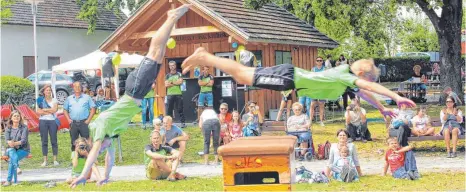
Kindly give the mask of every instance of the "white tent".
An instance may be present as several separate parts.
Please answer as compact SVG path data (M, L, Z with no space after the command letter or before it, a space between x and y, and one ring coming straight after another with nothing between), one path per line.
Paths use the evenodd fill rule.
M98 50L93 52L84 56L71 61L66 62L52 67L52 87L54 94L56 94L55 87L55 79L56 81L55 73L62 73L66 71L89 70L102 69L102 61L107 55L106 53ZM127 53L123 53L121 56L121 62L119 68L134 67L138 66L145 56L134 54L131 55ZM116 70L114 81L115 85L119 85L118 68ZM115 86L116 95L119 96L119 86ZM105 86L103 78L102 79L102 87Z

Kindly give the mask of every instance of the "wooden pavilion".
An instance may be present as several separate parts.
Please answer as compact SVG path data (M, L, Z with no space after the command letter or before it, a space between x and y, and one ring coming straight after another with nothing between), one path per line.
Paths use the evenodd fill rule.
M165 20L167 11L186 3L193 4L192 8L180 19L172 33L172 37L176 40L177 46L173 49L167 49L165 64L158 77L163 77L168 70L168 60L175 60L180 64L182 60L192 54L196 48L201 47L218 56L234 59L234 53L236 49L232 47L233 43L244 45L246 49L253 52L262 66L272 66L284 63L291 63L296 66L309 70L314 64L318 48L337 48L338 43L321 33L314 27L306 23L277 5L269 3L258 10L251 10L244 7L243 0L149 0L143 5L100 45L100 50L107 52L122 52L146 54L152 36ZM282 97L279 92L266 90L250 90L244 92L245 103L249 100L257 101L261 111L265 115L271 109L278 109ZM157 78L157 95L165 96L164 78ZM162 97L157 100L159 112L163 112L164 106ZM211 74L215 76L228 75L212 68ZM189 78L194 78L194 71L190 71Z

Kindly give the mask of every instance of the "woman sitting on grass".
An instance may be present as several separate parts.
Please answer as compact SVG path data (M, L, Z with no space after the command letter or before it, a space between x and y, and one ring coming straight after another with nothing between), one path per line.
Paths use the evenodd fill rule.
M412 118L411 120L412 126L413 124L413 129L411 130L411 134L415 136L433 136L435 131L433 127L431 125L430 117L426 115L426 106L421 106L418 111L417 115Z
M352 160L357 171L358 176L361 177L362 175L356 146L352 143L348 143L348 140L349 134L346 130L342 129L341 129L337 131L337 133L338 143L332 143L330 148L329 157L329 158L325 172L325 173L329 178L333 175L331 171L331 167L341 158L340 155L340 151L342 146L346 146L348 148L349 152L348 157ZM333 179L339 179L337 178L333 177L335 178Z
M75 141L75 143L77 155L74 155L72 161L72 172L71 177L66 180L66 181L69 185L75 178L79 177L84 167L84 165L89 154L90 148L91 148L88 142L85 138L81 137ZM92 172L94 172L94 174L97 180L100 180L100 174L99 170L96 166L96 164L95 163L92 167L92 171L88 173L87 180L89 181L91 177Z

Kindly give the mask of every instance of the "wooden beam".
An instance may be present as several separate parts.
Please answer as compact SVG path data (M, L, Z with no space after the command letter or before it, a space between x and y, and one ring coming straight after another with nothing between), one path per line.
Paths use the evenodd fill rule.
M149 29L148 27L146 31L145 29L145 32L150 32L150 30L156 26L160 20L165 19L166 19L166 13L162 14L164 15L160 15L160 16L153 24L152 23L150 27L149 25ZM139 39L137 39L130 45L133 46L138 45L138 43ZM142 45L146 44L150 39L143 41Z
M171 36L191 35L196 34L212 33L219 32L223 32L217 28L213 26L203 26L201 27L181 28L175 29L172 31ZM149 31L147 32L135 33L131 35L128 39L135 39L148 38L152 38L156 33L156 31Z

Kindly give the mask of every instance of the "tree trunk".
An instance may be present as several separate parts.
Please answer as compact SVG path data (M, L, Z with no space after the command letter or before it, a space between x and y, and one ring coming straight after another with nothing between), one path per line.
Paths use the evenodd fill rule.
M441 71L441 85L444 87L450 86L453 90L453 91L459 95L462 100L463 96L463 89L461 79L461 68L462 64L461 59L461 29L462 7L460 0L451 0L448 5L444 5L441 16L439 20L437 31L439 41L440 49Z

